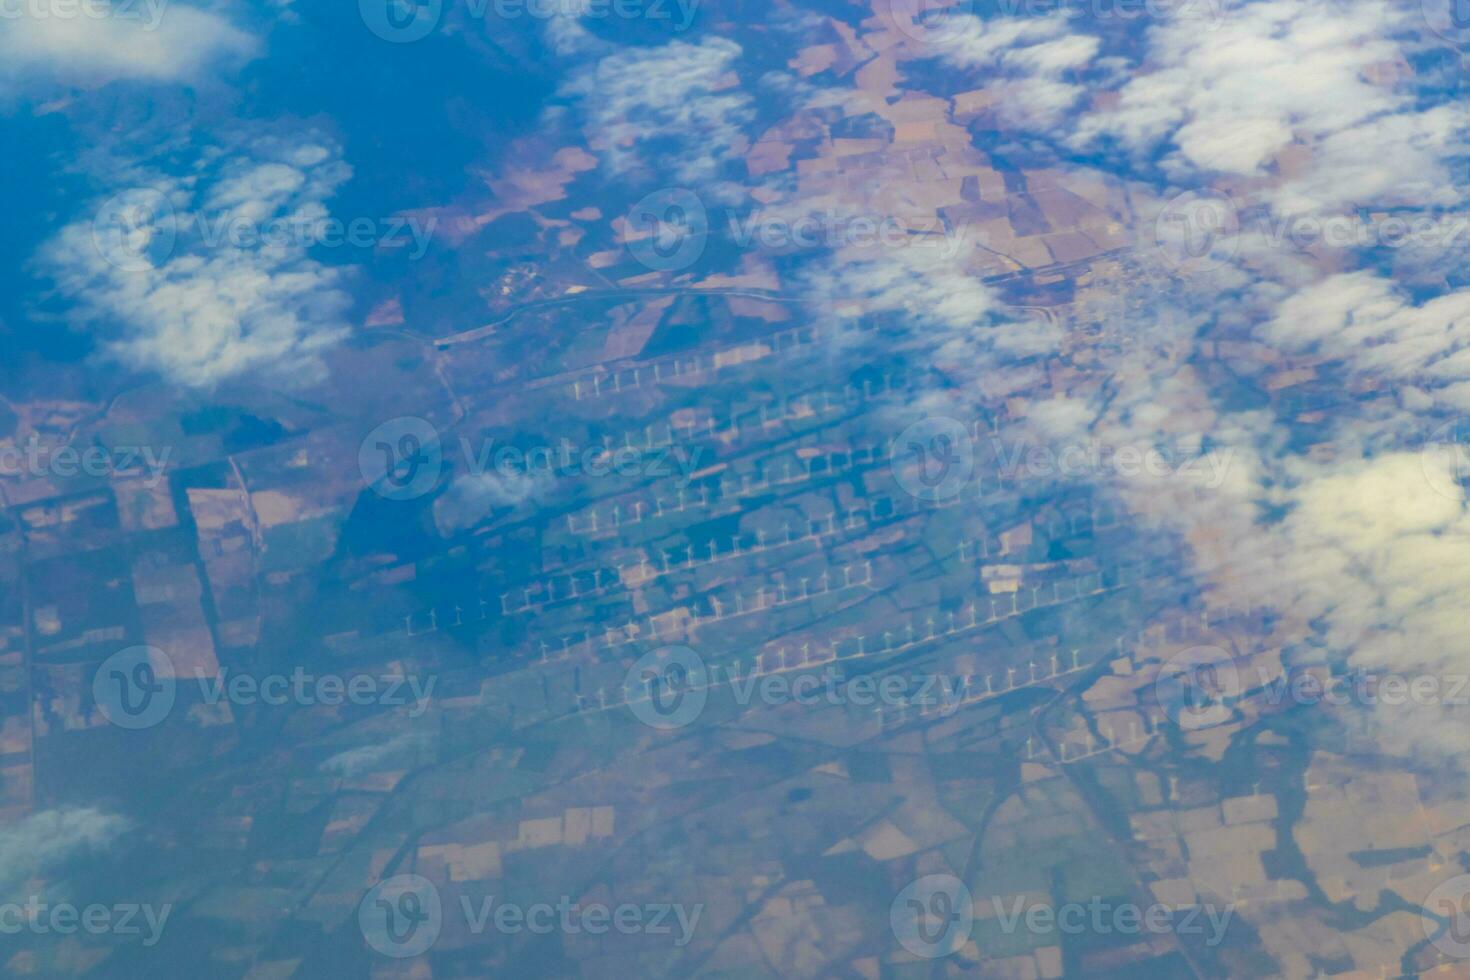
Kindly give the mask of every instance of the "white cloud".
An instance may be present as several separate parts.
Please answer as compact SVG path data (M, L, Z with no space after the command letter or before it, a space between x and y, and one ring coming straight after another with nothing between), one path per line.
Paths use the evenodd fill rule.
M544 498L555 485L555 478L543 469L505 472L491 469L478 473L466 473L455 479L445 493L435 500L433 510L436 527L445 535L473 526L490 517L497 510Z
M94 82L124 79L175 81L197 78L204 71L226 61L251 57L258 49L257 40L217 14L160 0L125 3L104 0L83 4L28 2L4 5L5 19L0 24L0 77L39 75L70 82Z
M348 778L388 766L408 769L422 752L432 746L432 738L425 732L406 732L380 743L361 746L340 752L323 761L319 767L320 771Z
M697 45L678 41L657 47L627 49L608 56L573 76L563 91L580 98L588 119L588 139L614 171L624 173L640 169L671 170L671 178L682 184L701 184L715 179L725 163L742 153L747 140L742 130L755 118L751 100L731 74L743 49L737 44L724 38L707 38Z
M1304 173L1293 173L1269 194L1277 208L1299 211L1369 203L1440 204L1459 199L1445 165L1447 157L1464 154L1470 111L1458 104L1420 106L1415 93L1392 81L1404 67L1403 41L1414 24L1407 8L1373 0L1331 4L1300 4L1262 0L1226 9L1218 29L1204 30L1187 18L1168 19L1149 31L1145 65L1121 88L1118 105L1082 116L1071 142L1076 149L1090 149L1106 136L1140 158L1150 158L1161 148L1172 147L1163 166L1176 181L1216 173L1265 178L1282 150L1299 143L1311 157Z
M835 259L811 275L811 282L824 302L852 307L867 313L901 312L949 329L963 329L976 325L997 306L994 296L981 281L958 264L941 258L935 249L906 248L886 250L874 258L852 261L852 255L839 251Z
M1452 160L1470 155L1470 109L1458 103L1424 110L1385 114L1323 137L1314 152L1313 164L1307 172L1286 182L1272 196L1277 210L1300 212L1347 203L1416 206L1452 206L1465 201L1464 182L1455 180Z
M1392 281L1370 272L1361 271L1332 276L1297 292L1281 303L1273 319L1262 327L1262 336L1287 350L1316 352L1346 362L1354 372L1412 384L1456 409L1470 409L1470 290L1448 293L1415 306Z
M130 826L123 817L106 814L94 808L73 807L40 811L0 830L0 891L7 891L34 875L56 868L74 857L109 845Z
M936 32L926 47L952 67L980 72L986 79L986 88L996 95L996 105L1007 118L1023 126L1045 128L1057 125L1085 93L1085 87L1063 79L1063 75L1090 66L1099 49L1099 38L1068 32L1069 18L1063 11L1044 18L1007 18L987 21L972 15L955 15L945 19L943 29Z
M1455 483L1446 458L1405 452L1336 465L1295 467L1307 476L1288 493L1289 513L1279 526L1261 531L1275 539L1272 574L1261 579L1254 600L1322 625L1321 642L1346 657L1349 665L1379 673L1424 674L1439 678L1470 673L1470 639L1463 628L1463 611L1470 602L1470 567L1462 559L1470 548L1470 513L1463 499L1443 492ZM1425 740L1456 754L1462 749L1467 728L1462 712L1450 705L1378 705L1381 736L1395 749L1407 752L1421 749Z
M1190 20L1167 20L1149 30L1146 67L1122 88L1119 106L1083 119L1078 142L1087 142L1104 133L1114 135L1135 151L1146 152L1165 139L1175 144L1186 161L1199 168L1254 174L1288 143L1295 128L1314 135L1339 131L1397 106L1390 90L1370 83L1361 74L1368 65L1394 58L1397 49L1381 37L1391 26L1388 8L1371 1L1333 10L1324 5L1258 2L1232 8L1217 29L1206 31ZM1237 133L1245 146L1223 157L1218 154L1220 140Z
M885 249L872 258L856 258L854 254L871 256L871 250L844 249L812 268L806 275L804 288L816 315L834 315L847 320L887 314L903 315L913 337L935 350L935 364L961 377L977 377L982 367L1010 359L1056 351L1061 339L1061 329L1044 321L1012 319L990 289L958 256L952 256L939 248L910 247Z
M42 265L74 305L73 317L101 332L105 348L129 367L158 371L187 386L210 386L250 370L268 366L299 378L320 373L318 355L344 337L350 298L340 287L345 273L309 257L313 235L294 230L314 228L328 216L324 202L350 174L350 169L318 142L286 143L258 140L249 156L227 157L213 172L161 177L149 187L135 188L101 206L95 215L65 227L42 251ZM133 219L144 223L131 231L120 225ZM141 206L141 219L127 217ZM244 229L248 237L236 237L234 229Z
M1267 409L1224 412L1197 369L1199 338L1208 339L1211 313L1177 319L1162 297L1147 318L1135 315L1129 325L1140 341L1102 367L1108 383L1091 394L1080 384L1056 402L1034 402L1028 422L1052 440L1087 435L1113 445L1147 445L1163 439L1202 437L1229 463L1221 485L1200 487L1176 479L1115 481L1111 488L1129 506L1138 527L1166 532L1178 542L1186 569L1211 608L1251 612L1261 645L1291 646L1313 658L1325 653L1351 671L1435 678L1447 694L1456 675L1470 675L1470 643L1463 628L1463 611L1470 602L1470 512L1458 479L1464 472L1464 455L1453 444L1420 451L1432 423L1343 398L1330 413L1332 453L1307 456L1294 449L1293 424ZM1261 335L1282 348L1342 359L1353 372L1415 387L1403 406L1421 412L1435 399L1458 407L1458 380L1470 366L1462 350L1470 296L1454 293L1415 304L1392 282L1370 272L1332 276L1272 304L1252 305L1251 312L1271 311ZM1383 750L1408 756L1429 752L1434 761L1459 757L1470 728L1460 706L1380 701L1330 715L1336 723L1370 729ZM1194 299L1212 311L1233 300L1196 283Z

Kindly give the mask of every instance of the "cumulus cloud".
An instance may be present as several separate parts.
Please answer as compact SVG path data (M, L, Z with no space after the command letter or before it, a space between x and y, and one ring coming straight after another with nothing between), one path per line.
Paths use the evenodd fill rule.
M1441 678L1470 673L1470 644L1463 627L1463 610L1470 601L1470 569L1461 558L1470 548L1470 511L1458 489L1452 460L1441 455L1402 452L1330 466L1297 465L1307 475L1287 493L1288 514L1271 532L1277 541L1273 570L1254 599L1321 625L1320 642L1345 657L1350 666L1380 673L1422 673ZM1426 738L1443 750L1458 752L1464 747L1465 721L1452 705L1379 705L1377 721L1395 749L1412 752Z
M987 89L996 95L996 103L1007 117L1027 126L1044 128L1058 125L1086 93L1086 88L1064 77L1090 66L1097 54L1100 42L1097 37L1069 32L1070 20L1064 11L1040 18L1009 18L987 21L973 15L955 15L944 19L942 28L935 31L928 45L943 62L957 68L979 72L985 76Z
M825 301L872 313L902 312L950 329L974 326L997 306L994 296L976 277L967 274L961 266L911 248L888 250L872 258L850 262L843 253L811 275L810 282Z
M107 846L128 829L130 824L123 818L89 807L52 809L35 813L14 824L0 829L0 884L0 890L8 891L32 876L52 870L81 855Z
M1406 385L1423 397L1403 400L1409 416L1343 399L1320 424L1332 431L1332 453L1302 454L1292 420L1267 408L1224 410L1195 364L1207 358L1198 343L1211 337L1211 315L1172 313L1166 296L1129 324L1141 341L1105 365L1106 384L1074 386L1063 399L1033 402L1027 422L1051 440L1088 436L1108 444L1146 446L1170 439L1197 440L1228 465L1218 486L1173 476L1116 481L1107 489L1130 507L1137 527L1169 533L1178 544L1184 567L1213 610L1255 611L1262 644L1292 647L1308 661L1328 660L1351 672L1431 677L1445 693L1456 675L1470 674L1470 641L1465 640L1461 612L1470 602L1470 573L1458 557L1470 550L1470 511L1464 495L1465 454L1449 432L1444 445L1423 444L1434 425L1413 415L1438 403L1459 409L1467 356L1461 352L1470 299L1456 292L1416 302L1389 279L1363 271L1329 277L1271 303L1258 296L1248 313L1261 319L1259 335L1284 351L1340 360L1352 373ZM1470 727L1456 704L1379 702L1332 714L1334 720L1370 731L1385 751L1439 761L1458 756ZM1206 282L1192 282L1182 294L1204 307L1228 302Z
M742 152L747 141L743 129L755 118L751 100L732 73L743 49L737 44L724 38L708 38L697 44L676 41L659 47L621 50L576 73L563 89L565 93L579 98L587 117L588 139L616 173L669 168L671 178L683 184L701 184L717 179L726 163Z
M34 75L66 81L93 82L130 79L165 82L194 79L205 69L227 61L248 58L258 51L258 41L215 13L159 0L141 0L137 3L100 2L92 4L71 5L24 3L8 6L0 36L0 79Z
M1456 409L1470 409L1470 291L1458 290L1414 304L1395 283L1373 272L1359 271L1331 276L1293 294L1279 305L1275 316L1262 327L1262 335L1273 343L1294 352L1309 351L1344 361L1354 372L1414 385L1437 400Z
M1448 158L1463 154L1470 111L1458 104L1421 104L1421 95L1395 82L1408 69L1403 46L1411 25L1409 9L1374 0L1334 4L1294 4L1261 0L1228 9L1217 29L1206 31L1187 19L1167 19L1149 32L1145 65L1121 88L1117 105L1082 116L1072 142L1077 149L1089 149L1108 139L1143 160L1165 149L1164 168L1176 180L1215 173L1265 178L1283 150L1297 143L1311 156L1304 172L1291 175L1271 192L1275 207L1299 211L1371 203L1449 203Z
M1452 207L1465 201L1463 182L1454 179L1455 163L1470 154L1470 110L1458 104L1380 115L1352 127L1325 135L1317 146L1312 166L1298 177L1287 181L1271 195L1277 210L1298 212L1356 203L1424 207Z
M1104 134L1115 136L1131 149L1145 153L1164 140L1173 143L1184 160L1196 168L1258 174L1274 154L1288 144L1296 127L1310 134L1337 132L1396 106L1390 91L1363 78L1366 66L1393 58L1397 49L1381 36L1389 29L1388 9L1375 3L1361 3L1337 12L1324 6L1258 2L1233 9L1216 31L1204 31L1190 21L1168 20L1150 30L1146 68L1122 87L1118 107L1088 116L1081 122L1080 143Z
M1060 345L1062 330L1048 321L1014 318L991 290L964 262L964 255L936 247L914 246L879 250L841 249L808 270L803 283L813 312L851 321L861 317L899 316L918 342L934 349L935 364L962 376L974 377L983 365L997 365L1004 359L1050 353Z
M366 745L342 751L324 760L319 767L320 771L347 778L388 767L409 768L421 753L432 745L432 738L425 732L408 732L393 737L381 743Z
M340 287L344 273L309 256L310 247L324 238L320 228L329 215L324 203L351 173L325 144L306 140L258 140L247 153L207 153L193 173L157 176L151 183L136 185L98 204L95 212L67 226L43 250L40 263L74 305L73 317L100 332L105 348L129 367L160 372L179 383L208 387L250 370L268 366L304 379L320 372L319 354L342 339L350 298Z
M434 502L433 513L436 524L441 533L448 534L473 526L488 518L498 510L515 507L544 496L555 486L555 479L548 471L540 469L525 471L489 469L483 472L464 474L454 480L446 492Z

